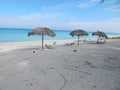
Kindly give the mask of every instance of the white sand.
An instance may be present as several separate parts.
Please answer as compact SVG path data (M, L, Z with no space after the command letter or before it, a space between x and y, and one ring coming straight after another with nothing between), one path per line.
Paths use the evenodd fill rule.
M120 90L120 40L111 40L104 44L103 44L81 43L80 46L72 46L58 45L53 49L45 49L42 52L39 48L39 42L37 43L29 42L29 46L27 41L27 43L22 43L21 47L20 43L2 44L0 45L1 49L7 48L5 49L9 50L13 50L9 48L16 46L17 49L19 46L19 49L13 51L5 52L5 50L3 50L0 54L0 90ZM71 41L64 41L59 42L57 41L58 44L67 43ZM72 51L77 50L77 53ZM49 44L53 43L54 41L53 42L49 42ZM32 52L35 51L35 53Z
M14 42L4 43L0 43L0 52L6 52L17 49L24 48L32 46L36 46L37 45L41 47L41 41L28 41L26 42ZM44 44L54 44L52 43L57 42L57 45L59 45L72 42L75 40L46 40L45 39Z

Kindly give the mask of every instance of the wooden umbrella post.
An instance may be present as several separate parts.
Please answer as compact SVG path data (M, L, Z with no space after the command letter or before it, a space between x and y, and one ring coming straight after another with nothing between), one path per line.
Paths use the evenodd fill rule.
M78 36L78 47L79 45L79 34Z
M42 33L42 52L43 50L44 46L43 48L44 42L44 35Z
M101 37L98 37L97 44L99 44L99 38Z

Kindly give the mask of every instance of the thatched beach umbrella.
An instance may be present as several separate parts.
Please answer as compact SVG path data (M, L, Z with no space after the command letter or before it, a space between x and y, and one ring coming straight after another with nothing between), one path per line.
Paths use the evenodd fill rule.
M89 34L85 31L80 29L76 30L75 30L70 33L70 34L72 37L77 36L78 36L78 47L79 45L79 40L80 36L87 36Z
M105 33L100 31L95 31L97 32L93 32L92 35L93 37L94 35L98 36L97 44L98 42L99 44L99 38L101 37L105 37L107 40L108 37ZM104 40L104 42L105 42L105 41Z
M32 30L32 31L28 33L28 36L33 35L42 35L42 51L43 49L44 39L44 35L47 35L53 37L57 35L50 29L45 27L39 27Z

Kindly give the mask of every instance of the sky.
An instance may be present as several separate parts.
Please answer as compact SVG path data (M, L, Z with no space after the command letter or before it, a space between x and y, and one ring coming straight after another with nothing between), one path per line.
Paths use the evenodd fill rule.
M106 32L119 32L120 34L120 0L105 0L105 2L104 3L100 3L100 0L0 0L0 28L30 28L43 27L47 27L54 30L71 30L82 29L88 31L93 31L100 30Z

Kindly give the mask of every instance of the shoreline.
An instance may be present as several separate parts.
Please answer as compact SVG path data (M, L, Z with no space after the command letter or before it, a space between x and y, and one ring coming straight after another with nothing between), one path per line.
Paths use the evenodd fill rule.
M41 41L26 41L24 42L10 42L0 43L0 52L7 52L18 49L31 47L34 46L40 46L41 48ZM62 45L68 43L70 43L76 40L72 39L68 39L70 40L46 40L45 39L44 44L50 44L51 45L55 42L57 42L57 45Z
M34 46L40 46L41 49L41 41L25 41L23 42L10 42L0 43L0 53L3 52L7 52L18 49L26 48ZM44 44L50 44L51 45L55 42L57 42L57 45L63 45L69 43L70 43L76 40L77 39L67 39L63 40L46 40L45 39ZM106 40L108 41L115 40L117 40L120 38L118 37L118 39L117 38L117 37L110 37ZM92 38L92 40L96 41L95 37L93 40ZM91 39L86 38L89 40Z

